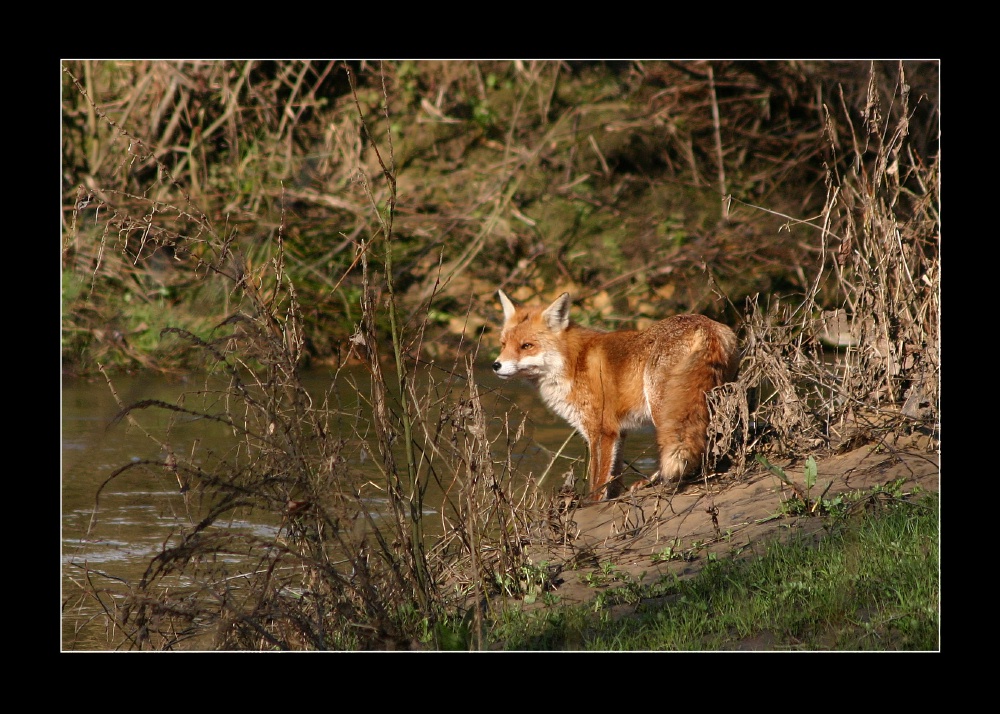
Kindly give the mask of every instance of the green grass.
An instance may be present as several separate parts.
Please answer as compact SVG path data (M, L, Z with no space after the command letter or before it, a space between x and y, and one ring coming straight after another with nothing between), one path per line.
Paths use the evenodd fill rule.
M938 494L926 494L917 499L883 501L876 512L845 519L831 519L826 535L818 539L803 536L771 544L760 558L709 561L697 577L638 588L634 583L621 586L623 601L636 603L632 614L612 619L606 606L615 599L612 590L588 605L560 606L533 612L508 611L490 632L496 647L508 650L754 650L929 651L939 650Z

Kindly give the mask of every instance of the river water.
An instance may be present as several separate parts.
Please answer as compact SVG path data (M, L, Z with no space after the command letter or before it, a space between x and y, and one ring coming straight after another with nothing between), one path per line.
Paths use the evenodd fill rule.
M117 640L92 597L81 597L81 584L99 588L102 582L137 581L166 541L191 524L192 517L175 477L160 465L166 455L159 442L168 429L171 447L179 451L222 452L232 449L233 433L223 426L185 414L156 408L134 413L142 428L114 418L120 408L106 379L86 380L66 377L62 385L62 461L61 502L62 649L67 650L106 650ZM520 382L501 382L485 364L476 368L476 379L488 422L497 426L514 411L527 416L527 427L514 455L517 473L537 479L544 473L552 486L570 468L581 478L585 473L585 444L564 422L546 410L534 389ZM128 405L149 399L209 412L220 392L207 387L204 378L169 378L158 376L126 376L111 380L121 402ZM331 394L339 405L345 439L357 433L356 415L361 413L367 395L360 395L357 385L368 384L368 373L356 368L338 373L320 370L305 375L302 383L314 397ZM633 464L641 469L655 470L654 447L639 434L627 443L628 456L642 455ZM245 521L227 521L228 528L249 530L263 536L276 533L276 525L262 516ZM364 449L344 449L358 458L351 469L365 477ZM369 456L370 479L382 478ZM435 507L432 496L426 503L428 510ZM506 452L496 455L500 462L507 458ZM124 472L111 479L115 472L130 465Z

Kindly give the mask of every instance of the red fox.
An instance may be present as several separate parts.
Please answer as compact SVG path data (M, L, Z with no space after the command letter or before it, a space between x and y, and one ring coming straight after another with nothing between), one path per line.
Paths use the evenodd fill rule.
M701 315L687 314L666 318L641 331L629 330L606 332L580 326L569 320L570 295L565 292L548 306L518 306L502 290L498 292L504 315L499 354L492 368L501 379L522 378L537 386L546 405L583 435L589 448L589 498L595 502L615 497L624 490L619 479L622 467L621 445L626 431L652 422L659 448L660 468L651 483L675 482L699 468L706 445L708 418L706 391L735 378L738 366L737 337L729 327Z

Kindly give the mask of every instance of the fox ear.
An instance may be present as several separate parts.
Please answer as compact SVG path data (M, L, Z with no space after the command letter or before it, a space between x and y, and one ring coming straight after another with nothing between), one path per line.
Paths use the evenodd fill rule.
M505 320L510 320L516 312L516 308L514 304L511 300L502 290L498 290L498 294L503 310Z
M542 316L549 328L555 331L562 331L569 325L569 316L570 296L568 292L564 292L549 306L542 312Z

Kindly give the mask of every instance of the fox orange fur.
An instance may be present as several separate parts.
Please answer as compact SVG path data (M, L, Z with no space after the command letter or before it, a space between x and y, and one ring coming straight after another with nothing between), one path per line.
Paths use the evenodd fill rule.
M666 318L641 331L629 330L605 332L576 325L569 317L570 295L565 292L547 307L516 305L502 290L498 292L504 315L499 354L492 367L499 378L522 378L537 386L546 405L583 435L589 448L589 499L597 501L621 494L622 444L626 431L651 422L655 428L661 467L652 482L674 482L699 468L707 442L708 410L705 392L735 378L738 365L737 337L729 327L701 315L687 314Z

